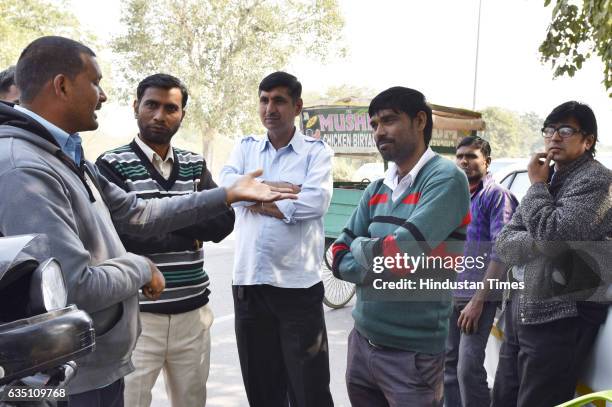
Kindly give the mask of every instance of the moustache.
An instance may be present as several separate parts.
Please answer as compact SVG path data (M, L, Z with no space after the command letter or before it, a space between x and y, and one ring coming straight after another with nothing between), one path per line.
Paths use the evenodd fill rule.
M152 126L147 126L148 129L151 130L158 132L163 131L165 132L169 131L169 128L166 127L161 125L150 125Z
M376 146L379 147L383 144L389 143L393 143L394 141L390 139L384 138L382 139L381 139L376 142Z

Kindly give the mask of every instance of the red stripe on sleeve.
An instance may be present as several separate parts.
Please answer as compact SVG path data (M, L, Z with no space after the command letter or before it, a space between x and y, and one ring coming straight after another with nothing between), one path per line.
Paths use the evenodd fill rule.
M332 244L332 251L333 257L337 257L335 256L340 252L345 250L349 250L349 247L345 244L342 243Z
M395 258L398 253L402 253L395 239L392 235L388 235L383 241L382 248L382 253L384 257L390 257ZM413 270L408 267L396 268L394 267L388 270L397 276L402 277L407 276Z
M454 271L458 260L463 255L460 253L454 253L447 250L447 246L446 242L443 242L435 248L430 252L430 256L435 257L440 257L444 258L444 265L447 264L449 257L451 261L451 267Z
M463 219L460 226L466 226L470 224L472 220L471 215L471 214L468 210L468 212L464 218Z
M388 195L386 194L376 194L372 196L369 201L369 206L378 205L376 204L386 203L388 200Z
M410 194L402 201L402 203L407 204L416 204L419 202L421 195L420 191L416 193Z

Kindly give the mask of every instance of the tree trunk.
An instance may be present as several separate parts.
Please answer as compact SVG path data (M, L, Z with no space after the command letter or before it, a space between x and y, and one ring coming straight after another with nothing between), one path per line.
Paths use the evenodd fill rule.
M205 130L202 135L202 154L207 164L207 167L212 170L213 166L214 152L214 142L217 132L213 130Z

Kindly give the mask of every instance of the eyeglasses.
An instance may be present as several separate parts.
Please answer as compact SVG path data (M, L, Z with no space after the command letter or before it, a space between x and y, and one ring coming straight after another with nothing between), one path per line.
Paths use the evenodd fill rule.
M541 128L542 136L546 138L552 138L556 131L560 137L564 138L568 138L572 136L577 133L583 133L583 131L579 130L567 125L561 125L563 126L555 127L549 126Z

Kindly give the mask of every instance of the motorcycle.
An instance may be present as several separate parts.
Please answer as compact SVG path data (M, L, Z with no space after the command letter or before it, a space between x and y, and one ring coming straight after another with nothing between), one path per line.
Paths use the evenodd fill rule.
M93 351L95 346L95 334L92 321L88 314L73 305L67 305L67 293L61 267L57 260L50 256L46 235L22 235L10 237L0 237L0 406L54 406L57 400L67 400L66 386L78 371L75 360Z

